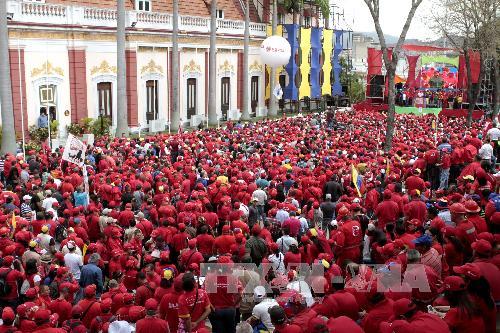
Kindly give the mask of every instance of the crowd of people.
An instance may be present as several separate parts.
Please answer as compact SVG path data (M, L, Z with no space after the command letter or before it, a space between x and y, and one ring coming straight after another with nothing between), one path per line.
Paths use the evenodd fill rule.
M500 201L496 160L500 129L490 122L481 120L466 128L464 119L440 119L436 137L431 116L398 115L391 150L384 152L385 115L376 112L350 111L261 121L247 124L229 122L221 128L139 138L98 138L87 150L84 171L62 159L62 150L7 154L1 159L0 272L1 332L61 333L66 332L181 332L269 332L290 333L341 332L492 333L496 331L496 307L500 301L500 260L499 249ZM319 275L302 267L321 267Z

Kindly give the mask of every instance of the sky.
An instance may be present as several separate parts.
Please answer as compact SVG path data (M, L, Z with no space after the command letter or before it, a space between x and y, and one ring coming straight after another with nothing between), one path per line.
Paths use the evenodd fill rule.
M384 34L399 36L406 19L407 14L411 6L411 0L380 0L381 4L380 12L381 24ZM346 23L352 26L353 30L367 32L375 31L372 18L364 0L331 0L330 2L343 8ZM432 0L424 0L416 13L408 32L407 38L424 40L431 39L433 40L439 38L426 27L424 17L432 8Z

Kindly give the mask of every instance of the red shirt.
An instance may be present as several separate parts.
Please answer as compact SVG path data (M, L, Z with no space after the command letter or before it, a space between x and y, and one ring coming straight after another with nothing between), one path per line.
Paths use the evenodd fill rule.
M400 215L398 204L390 199L389 200L385 200L378 205L375 211L375 215L377 216L378 220L378 228L384 228L386 224L391 222L394 223Z
M422 192L423 191L425 187L425 183L423 179L417 176L411 176L407 178L405 183L408 193L415 189L420 191Z
M500 269L495 265L490 262L486 259L476 259L472 263L479 267L484 278L489 282L493 298L496 302L500 300L500 284L498 283L500 280Z
M363 319L361 325L366 333L379 333L380 322L388 321L390 317L394 314L393 309L393 301L389 299L385 299L374 306L367 314Z
M144 306L145 303L147 299L152 298L153 298L155 289L153 285L149 285L151 284L147 283L140 286L136 289L135 300L135 304L139 306Z
M425 220L427 212L427 208L425 203L420 200L412 200L412 201L405 205L404 210L405 215L409 221L413 219L418 219L422 224Z
M415 332L436 333L449 333L450 330L446 322L442 320L442 319L435 315L418 311L408 320L413 328L414 328Z
M222 254L230 253L230 249L232 245L236 243L235 237L232 235L223 235L216 237L214 243L214 249L215 253Z
M2 300L7 300L9 301L17 299L19 297L18 290L18 286L20 283L21 285L24 278L24 274L23 274L17 270L6 267L2 267L1 269L0 267L0 275L7 274L5 273L9 270L11 271L6 275L5 280L7 284L11 287L9 294L0 298Z
M185 292L179 297L178 302L178 315L181 319L186 319L190 317L192 322L197 320L201 317L205 310L211 306L209 298L205 290L198 288L188 292ZM196 327L192 327L192 331L198 330L206 325L202 320Z
M215 239L212 235L208 234L201 234L196 237L197 241L197 246L198 250L202 253L202 255L208 256L212 255Z
M472 332L477 333L485 333L485 327L483 319L479 316L468 317L464 314L461 314L457 308L452 308L445 314L444 320L448 325L450 329L455 333L468 333Z
M147 316L147 317L136 322L136 333L162 333L169 332L169 327L168 323L164 320L159 318Z
M159 304L159 312L160 318L164 319L168 322L170 329L171 333L177 332L179 319L178 312L178 300L181 294L173 290L165 294L162 298Z
M87 327L90 327L90 325L93 319L97 316L101 314L100 304L94 299L84 299L77 303L82 309L83 313L85 313L85 315L81 320L83 324Z
M359 316L359 307L355 297L350 293L346 291L341 290L327 296L318 306L314 308L318 314L327 317L333 317L346 316L356 321Z
M211 303L216 309L233 308L236 306L237 298L239 289L238 286L238 281L237 277L231 276L226 276L210 274L206 276L205 283L205 289L206 289Z
M282 227L288 226L290 231L289 235L293 237L296 237L299 233L301 225L300 221L296 218L290 218L284 221Z
M52 313L56 313L60 316L58 320L60 326L63 322L71 318L72 305L67 300L63 299L57 299L53 301L52 302L48 308Z

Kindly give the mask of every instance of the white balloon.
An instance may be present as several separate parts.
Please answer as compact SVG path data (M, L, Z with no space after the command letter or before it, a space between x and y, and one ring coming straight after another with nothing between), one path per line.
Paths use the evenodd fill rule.
M284 38L280 36L270 36L263 41L261 45L260 52L262 62L267 65L271 67L277 67L286 65L289 62L291 54L291 47L288 41Z

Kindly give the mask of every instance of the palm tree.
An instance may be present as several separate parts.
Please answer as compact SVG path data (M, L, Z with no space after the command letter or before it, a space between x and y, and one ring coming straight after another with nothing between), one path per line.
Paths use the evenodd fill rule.
M128 112L127 93L126 71L127 65L126 67L125 45L126 45L125 28L126 13L125 8L125 0L118 0L117 3L117 118L116 137L128 136L129 130L127 119Z
M216 41L217 19L216 15L217 5L217 0L211 0L211 13L210 36L209 63L209 85L208 108L208 125L217 125L218 121L217 119L216 100Z
M269 103L269 108L268 115L272 117L276 116L277 114L276 96L272 93L275 85L276 85L276 68L272 67L271 66L270 81L270 89L271 91ZM277 31L277 0L273 0L272 19L272 35L276 35Z
M172 106L171 123L171 127L176 131L179 127L180 118L179 101L179 63L178 40L178 27L179 5L179 0L173 0L173 17L172 54L172 91L173 97Z
M243 91L243 104L242 117L241 115L242 120L250 120L249 111L249 106L248 79L249 78L248 71L248 67L249 45L249 24L250 18L249 14L250 10L249 5L249 0L245 0L245 20L244 39L244 43L243 66L243 83L242 87Z
M7 4L5 0L0 5L0 57L5 60L0 61L0 94L1 108L2 130L2 135L1 150L2 154L9 153L16 153L16 145L14 123L14 119L12 97L12 91L10 69L9 53L8 42L9 42L7 20Z

